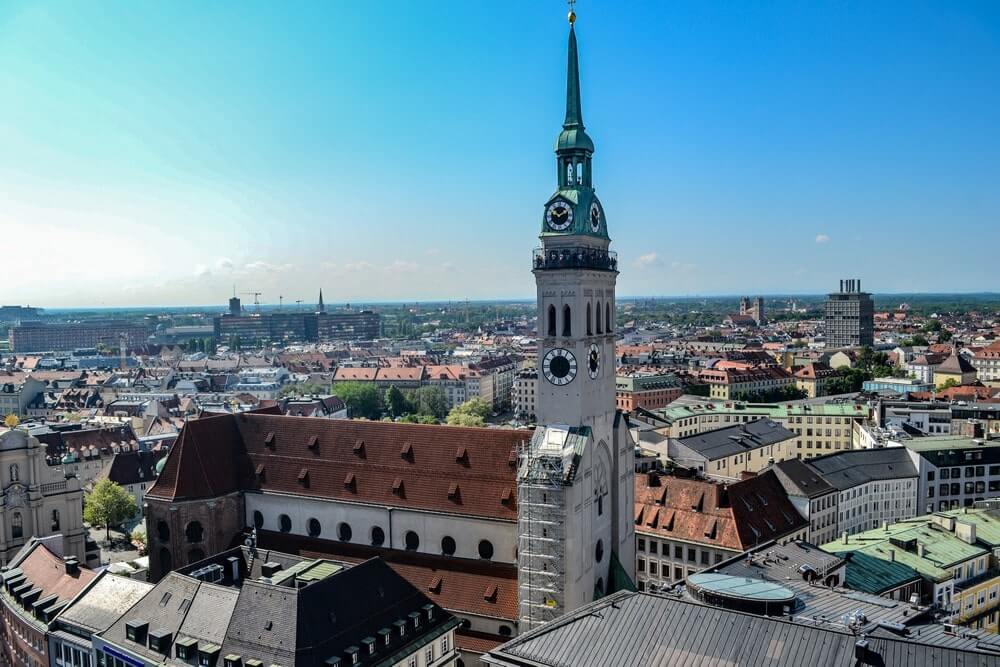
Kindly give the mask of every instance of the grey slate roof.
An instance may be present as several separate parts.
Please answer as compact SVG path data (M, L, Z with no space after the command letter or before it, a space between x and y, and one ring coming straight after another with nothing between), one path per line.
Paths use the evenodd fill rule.
M653 594L621 592L607 597L507 642L485 656L487 665L510 667L669 667L693 665L727 665L779 667L881 665L885 667L991 667L1000 665L1000 655L929 645L890 636L869 636L864 660L859 663L854 656L859 637L847 632L736 612Z
M90 588L77 598L57 617L58 621L74 625L92 632L97 632L105 630L147 593L154 586L150 583L112 574L104 571Z
M830 484L839 490L845 490L870 481L898 479L917 477L918 473L905 447L891 447L889 448L850 450L811 459L806 463L817 472Z
M760 419L751 422L718 429L682 438L677 438L677 442L711 460L743 453L762 447L779 443L795 437L795 434L774 421L767 419Z
M814 498L834 491L834 487L828 483L813 469L800 459L789 459L776 463L773 467L774 472L789 495Z

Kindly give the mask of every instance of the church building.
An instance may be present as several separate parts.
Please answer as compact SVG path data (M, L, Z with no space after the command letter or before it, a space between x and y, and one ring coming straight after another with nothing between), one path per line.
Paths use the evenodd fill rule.
M204 418L186 423L146 501L151 577L157 581L170 571L242 543L254 531L261 547L305 556L358 561L377 556L462 622L454 638L461 652L456 666L479 664L479 656L516 634L618 589L631 587L634 576L634 450L623 415L615 410L614 320L617 267L602 206L595 193L592 177L593 143L583 126L576 38L571 16L565 120L556 145L558 183L542 214L541 246L532 257L539 311L539 359L538 428L533 431L292 417L264 411Z

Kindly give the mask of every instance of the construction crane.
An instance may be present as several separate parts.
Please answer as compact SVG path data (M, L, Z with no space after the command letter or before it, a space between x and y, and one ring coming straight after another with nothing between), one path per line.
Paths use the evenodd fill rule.
M300 299L296 300L295 299L296 307L296 311L298 312L300 309L300 304L304 301Z
M282 309L283 305L283 295L279 295L279 311Z
M254 304L257 312L260 313L260 303L259 298L262 294L262 292L256 291L247 291L242 293L243 294L249 296L253 296L254 300Z

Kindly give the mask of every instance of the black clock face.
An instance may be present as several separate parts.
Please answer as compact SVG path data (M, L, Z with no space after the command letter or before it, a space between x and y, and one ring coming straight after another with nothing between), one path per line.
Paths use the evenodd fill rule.
M567 203L563 201L555 201L549 205L546 211L546 222L550 229L557 231L562 231L569 228L573 219L573 211L571 206Z
M561 348L555 348L546 353L543 359L543 373L546 379L552 384L558 386L562 386L568 384L575 378L577 371L577 363L574 355L568 350Z
M588 372L592 380L598 376L600 368L600 349L598 345L592 344L590 347L588 357Z
M589 218L591 230L597 233L600 229L601 223L601 212L600 207L596 201L591 204L589 212Z

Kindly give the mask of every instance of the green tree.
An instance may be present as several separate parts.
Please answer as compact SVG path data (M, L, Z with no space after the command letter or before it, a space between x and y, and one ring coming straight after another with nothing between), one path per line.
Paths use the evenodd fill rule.
M432 416L436 419L442 419L448 414L448 404L447 397L443 389L437 386L426 386L418 388L414 395L416 412L420 415Z
M938 342L948 342L953 339L953 333L947 330L942 330L938 336Z
M923 336L918 334L908 339L903 341L903 346L906 347L923 346L925 347L929 345L928 339Z
M202 340L202 351L210 355L215 354L217 346L215 339L211 337L207 337Z
M954 378L948 378L946 381L936 388L937 391L945 390L951 388L961 386L959 382Z
M491 411L491 406L481 399L477 397L469 400L453 408L447 416L447 423L450 425L463 426L483 426Z
M398 418L410 411L408 402L403 394L395 385L391 385L385 392L384 404L391 418Z
M942 325L939 319L930 319L923 325L922 330L925 332L937 332L942 329Z
M84 506L84 520L96 527L106 527L108 541L110 541L110 527L118 526L136 514L138 508L134 498L129 494L118 484L108 479L102 479L85 499Z
M376 385L370 382L363 382L352 381L348 382L338 382L333 385L332 393L342 399L347 406L351 416L355 418L361 417L373 420L379 420L382 414L379 391Z

